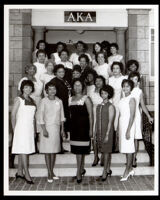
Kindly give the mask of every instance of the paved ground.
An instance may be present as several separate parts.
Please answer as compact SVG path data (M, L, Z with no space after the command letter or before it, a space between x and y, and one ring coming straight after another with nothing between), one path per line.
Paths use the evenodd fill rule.
M120 182L120 177L118 176L114 176L108 177L106 181L102 182L99 177L86 177L88 176L83 177L83 181L79 184L77 183L75 178L71 177L62 177L61 176L59 180L54 180L54 182L52 183L48 183L46 177L33 177L34 184L32 185L27 184L24 180L20 179L15 180L15 178L10 176L9 181L9 190L12 191L73 191L78 190L76 191L93 190L102 191L106 190L119 191L150 191L154 190L154 176L150 175L146 175L144 176L135 176L131 178L124 182Z

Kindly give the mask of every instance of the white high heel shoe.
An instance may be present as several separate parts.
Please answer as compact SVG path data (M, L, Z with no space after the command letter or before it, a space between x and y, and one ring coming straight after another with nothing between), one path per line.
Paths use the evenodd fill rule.
M128 175L126 176L128 177L123 178L121 175L122 179L121 177L120 181L127 181L130 176L134 177L133 176L135 173L133 169L132 171L130 171Z

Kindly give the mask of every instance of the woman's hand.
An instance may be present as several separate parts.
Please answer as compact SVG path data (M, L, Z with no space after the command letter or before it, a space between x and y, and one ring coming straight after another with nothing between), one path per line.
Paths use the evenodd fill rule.
M126 135L126 139L129 140L130 138L130 131L127 130Z
M43 136L48 138L48 133L46 129L47 128L43 128Z
M150 124L152 124L154 120L153 118L149 116L148 119Z
M104 143L107 143L109 138L108 134L107 133L104 139Z
M64 142L66 139L66 135L63 129L61 131L61 135Z

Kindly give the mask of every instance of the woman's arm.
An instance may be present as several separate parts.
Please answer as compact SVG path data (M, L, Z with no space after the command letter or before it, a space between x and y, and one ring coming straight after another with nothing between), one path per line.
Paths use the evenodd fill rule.
M20 105L20 101L18 97L16 97L14 101L14 103L11 114L11 122L13 130L14 131L16 123L16 115Z
M108 140L109 133L111 129L112 124L114 123L115 113L115 107L112 105L110 105L109 108L109 117L108 126L106 134L104 141L105 142L109 141Z
M90 130L90 132L89 133L91 139L93 136L93 105L91 100L88 96L85 101L85 102L89 116Z
M136 106L136 102L134 98L131 98L129 103L130 111L130 117L128 127L126 133L126 139L130 139L130 130L133 124L135 116Z
M150 115L144 102L143 92L142 94L141 92L140 99L140 104L143 111L146 115L150 123L153 123L153 119Z

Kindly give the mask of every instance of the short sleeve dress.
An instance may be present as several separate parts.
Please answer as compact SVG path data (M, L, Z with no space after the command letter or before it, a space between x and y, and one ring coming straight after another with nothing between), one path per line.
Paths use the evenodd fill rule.
M118 131L119 135L119 149L120 153L134 153L135 151L134 139L135 135L135 119L134 121L131 128L130 133L130 138L128 141L126 138L126 132L128 127L130 116L130 108L129 103L132 97L131 94L130 95L121 99L118 105L119 113L120 113L119 120L119 127Z
M40 153L57 153L61 151L60 138L60 126L62 121L65 121L64 114L63 106L62 102L59 98L55 97L55 100L51 100L47 97L46 97L42 99L38 110L38 123L41 124L45 124L45 126L49 136L48 137L44 137L43 135L43 131L41 128L40 137L40 147L39 149Z
M79 64L77 65L81 64L80 63L78 59L79 59L79 55L76 53L72 53L70 57L69 61L73 63L73 65ZM92 60L92 59L89 53L83 53L88 56L90 63Z
M114 127L114 123L113 123L112 122L111 128L109 134L108 141L105 143L103 142L106 135L106 132L108 128L109 118L109 106L113 105L109 102L105 103L102 103L97 106L96 117L96 125L97 123L96 130L96 135L98 146L98 151L104 153L110 153L112 152L113 144L113 139ZM115 114L115 109L114 112ZM114 119L113 121L114 122Z
M98 73L96 74L103 76L105 78L106 82L107 85L108 83L110 73L110 69L108 64L106 63L102 64L104 65L99 65L95 67L94 66L94 70Z
M89 128L89 116L85 102L85 101L87 97L85 94L79 101L72 101L72 97L70 97L69 102L70 113L71 121L72 122L70 126L70 138L71 152L74 154L89 154L90 150L90 145Z
M17 97L20 102L20 104L16 117L16 125L14 131L13 141L12 146L12 153L15 154L31 154L35 152L35 148L34 133L34 118L36 109L36 105L35 105L33 100L30 97L30 101L28 101L22 96L18 97Z

